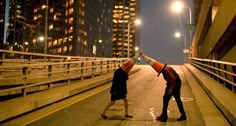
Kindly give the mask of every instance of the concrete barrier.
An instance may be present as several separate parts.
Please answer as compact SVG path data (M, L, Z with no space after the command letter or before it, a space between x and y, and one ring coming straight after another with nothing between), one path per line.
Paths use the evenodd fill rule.
M199 70L195 67L189 64L187 64L185 65L202 87L210 97L211 99L216 105L224 115L227 119L232 125L236 126L236 106L235 102L236 96L233 92L223 87L221 84L205 74L201 71Z

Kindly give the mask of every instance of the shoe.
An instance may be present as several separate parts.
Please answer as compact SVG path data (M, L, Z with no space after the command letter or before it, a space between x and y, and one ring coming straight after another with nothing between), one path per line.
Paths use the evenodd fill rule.
M176 120L180 121L185 121L186 120L186 116L179 116L181 117Z
M108 117L106 115L102 114L101 115L103 119L107 119Z
M156 116L156 120L158 120L162 122L167 122L167 117L162 116L158 116L157 118Z
M133 116L129 115L125 115L125 117L129 118L133 118Z

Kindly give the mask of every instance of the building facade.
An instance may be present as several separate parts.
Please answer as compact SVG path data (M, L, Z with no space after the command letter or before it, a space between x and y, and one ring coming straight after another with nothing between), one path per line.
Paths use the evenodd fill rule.
M23 32L25 28L24 25L25 21L24 14L25 9L24 7L25 3L24 2L26 1L9 0L5 0L0 2L0 29L1 27L0 38L1 48L4 48L4 45L12 45L7 48L11 47L10 49L18 50L22 50L23 48L24 37L22 36L25 36L24 32Z
M8 39L7 42L14 43L20 41L22 46L24 46L24 51L39 53L55 54L60 55L88 56L112 57L112 52L111 48L112 44L112 17L113 1L101 0L33 0L25 0L23 4L20 0L9 0L9 5L5 2L0 2L1 7L9 7L11 11L13 7L17 5L16 9L20 8L21 10L16 10L13 15L12 12L6 12L5 9L1 9L1 18L0 23L2 30L6 23L4 18L9 16L9 21L11 22L12 16L18 18L23 18L21 19L14 19L13 24L17 21L22 24L13 25L13 31L15 31L15 38L9 36L12 34L9 29L10 29L11 24L8 29L9 33L6 35ZM3 42L3 38L2 32L0 37ZM23 15L18 16L16 12ZM23 40L18 40L17 36L21 39ZM25 46L24 43L29 43Z
M128 56L128 52L130 53L129 55L132 56L135 54L135 47L139 47L140 43L139 34L139 27L135 27L134 23L132 22L139 18L139 0L114 0L113 17L113 34L112 38L113 42L112 51L112 56L115 57L126 57ZM130 22L130 27L129 41L128 43L128 26ZM129 52L128 50L129 47Z
M206 1L202 0L195 0L195 9L196 23L197 21L194 37L192 43L192 49L191 51L192 57L217 60L231 62L235 63L236 61L235 52L236 54L236 35L235 37L236 29L236 7L235 9L236 1L234 0L210 0Z

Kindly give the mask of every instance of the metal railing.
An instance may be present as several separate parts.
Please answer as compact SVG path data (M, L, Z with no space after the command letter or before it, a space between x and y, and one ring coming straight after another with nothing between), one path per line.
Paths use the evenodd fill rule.
M217 81L225 87L229 89L235 93L236 91L236 63L227 62L214 60L205 59L195 58L191 58L190 60L192 65L193 65L201 70L207 74L215 80Z
M1 59L0 60L0 96L4 96L11 95L21 94L25 96L29 93L35 92L37 91L50 89L59 86L69 84L75 80L82 80L87 77L91 78L104 74L112 72L118 67L118 65L127 60L126 58L119 58L121 59L113 58L86 57L70 56L49 55L43 54L29 53L14 51L0 50Z

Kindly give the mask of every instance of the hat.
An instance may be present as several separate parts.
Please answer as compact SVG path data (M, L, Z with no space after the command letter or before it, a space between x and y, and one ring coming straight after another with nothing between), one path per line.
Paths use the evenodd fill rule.
M132 68L136 62L138 57L139 57L139 54L136 54L135 56L131 58L127 61L121 64L123 65L119 66L123 69L122 70L128 73Z
M166 66L168 64L162 64L159 62L143 54L142 55L143 59L150 65L151 65L154 70L158 73L158 77L160 75L163 70Z

